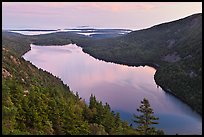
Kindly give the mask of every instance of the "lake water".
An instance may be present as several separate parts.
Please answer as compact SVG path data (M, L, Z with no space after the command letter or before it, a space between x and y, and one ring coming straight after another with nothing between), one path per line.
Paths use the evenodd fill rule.
M104 103L107 102L115 112L120 112L121 118L132 123L132 113L139 114L136 110L142 104L139 102L145 98L149 99L150 104L154 111L156 116L160 118L159 123L156 127L164 130L166 134L202 134L202 117L196 113L188 106L170 94L165 92L161 88L157 86L154 80L155 69L147 66L143 67L129 67L129 66L110 63L96 59L87 54L82 51L82 48L74 44L72 44L61 46L37 46L31 44L31 50L24 55L23 58L32 62L36 66L45 70L62 79L74 92L78 92L80 97L88 103L90 95L95 94L96 98Z
M56 31L9 31L12 32L19 33L25 35L34 35L47 34L59 32L75 32L75 33L87 36L89 36L93 34L106 34L104 33L87 32L81 32L81 30L58 30ZM123 31L120 33L117 34L123 34L128 33Z
M20 31L14 30L9 32L13 32L18 33L25 35L32 35L47 34L59 32L71 32L83 35L88 36L95 34L110 34L110 30L108 32L108 28L106 31L102 30L101 31L103 32L96 32L100 30L101 29L97 30L99 29L93 30L88 30L88 29L84 31L83 29L59 29L61 30L51 31L35 31L37 30L33 31L29 30L25 31L26 30L22 31L18 30ZM115 31L111 32L111 34L122 34L120 35L126 34L132 31L122 30L121 31L113 32Z
M47 34L59 32L60 31L9 31L12 32L19 33L25 35L34 35Z

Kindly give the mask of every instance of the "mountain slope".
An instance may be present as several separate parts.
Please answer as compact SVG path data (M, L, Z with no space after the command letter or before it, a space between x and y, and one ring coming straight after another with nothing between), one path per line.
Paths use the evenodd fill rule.
M2 47L5 49L6 48L12 52L14 54L19 57L23 55L25 53L30 50L30 43L31 43L29 39L28 40L27 36L17 33L10 32L4 31L2 31Z
M123 36L105 39L93 39L65 32L50 34L35 36L26 36L14 33L2 32L2 45L3 49L2 64L2 124L3 134L140 134L125 123L119 120L113 112L112 113L108 104L103 106L101 102L95 101L94 109L87 105L65 85L57 78L48 73L38 69L34 66L20 57L30 49L29 43L33 43L43 45L59 45L73 43L83 47L83 51L88 53L96 58L128 65L143 65L147 64L158 68L155 76L155 80L157 84L178 97L187 103L198 112L202 115L202 24L202 14L197 14L172 22L162 24L146 29L132 32Z
M202 115L202 13L199 14L195 14L175 21L157 25L147 29L132 32L126 35L119 37L111 39L104 39L88 46L84 47L83 51L99 59L112 62L129 65L144 65L146 64L158 68L155 75L155 79L156 83L168 91L169 91L190 105L194 109ZM79 43L79 45L83 47L83 44Z
M60 79L34 66L20 57L31 47L27 44L30 42L30 38L18 34L8 33L3 33L2 64L2 134L25 134L38 135L40 134L45 135L49 134L75 135L112 134L140 134L127 124L127 122L121 121L119 114L112 112L108 104L103 105L102 102L97 101L94 96L94 102L91 107L85 103L85 101L81 100L78 94L75 95Z
M67 32L62 32L50 34L41 35L37 36L24 36L30 43L34 43L40 45L60 45L72 43L76 43L77 45L82 47L84 52L85 52L96 58L104 60L121 64L132 65L136 66L141 65L148 65L157 68L155 79L156 83L162 87L167 91L171 91L171 93L175 95L188 104L194 109L201 114L202 114L202 52L202 13L199 13L171 22L160 24L147 29L132 32L125 35L119 37L100 39L95 39L88 37Z
M175 95L188 104L194 109L202 115L202 64L202 13L199 13L171 22L160 24L147 29L132 32L125 35L119 37L100 39L95 39L88 37L67 32L62 32L50 34L41 35L37 36L23 36L25 40L35 44L42 45L60 45L72 43L76 43L77 45L82 47L84 52L85 52L96 58L104 60L121 64L132 65L136 66L141 65L148 65L157 68L155 76L155 80L157 84L167 91L171 91L171 93Z

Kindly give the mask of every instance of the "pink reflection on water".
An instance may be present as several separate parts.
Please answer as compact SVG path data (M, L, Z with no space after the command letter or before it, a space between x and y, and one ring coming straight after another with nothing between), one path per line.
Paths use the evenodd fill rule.
M132 114L132 113L136 113L136 108L138 108L141 100L145 97L149 100L152 107L156 113L165 117L172 115L180 117L187 117L191 119L191 115L195 115L188 106L184 104L176 98L165 92L155 84L154 77L156 70L153 68L147 66L143 67L131 67L97 60L87 54L83 53L81 48L75 45L71 44L70 45L60 46L39 46L31 45L31 50L23 56L27 60L29 60L38 67L44 69L61 78L74 92L78 92L80 96L88 102L90 95L92 94L96 95L97 99L103 102L103 103L108 102L113 110L118 110Z
M64 82L70 86L71 90L79 92L81 97L88 101L90 94L96 95L98 99L104 102L108 102L112 107L114 109L121 109L125 111L134 112L137 105L139 105L141 100L145 97L149 99L154 109L166 113L166 106L168 106L168 111L172 113L172 112L176 111L182 114L182 111L177 107L175 107L176 103L172 103L172 98L167 94L160 89L157 88L154 79L154 74L156 71L155 69L147 66L143 67L131 67L124 65L120 65L97 60L93 58L87 54L83 53L81 48L75 45L71 45L59 46L39 46L31 45L32 51L23 56L28 60L32 60L35 65L53 73L55 75L60 77Z

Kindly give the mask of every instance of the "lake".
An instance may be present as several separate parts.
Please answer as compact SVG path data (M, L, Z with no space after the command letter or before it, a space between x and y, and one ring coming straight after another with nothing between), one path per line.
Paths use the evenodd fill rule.
M120 112L121 118L130 122L128 123L133 123L132 118L132 113L139 114L136 110L142 104L139 102L145 98L149 99L150 104L154 111L155 116L159 117L159 125L154 126L164 130L166 134L202 134L202 117L195 112L188 106L178 99L170 94L164 91L158 86L156 84L154 80L154 75L156 71L154 68L147 66L133 67L102 61L94 58L82 51L82 48L74 44L72 44L61 46L39 46L31 44L31 50L24 55L23 56L24 59L29 61L36 66L51 73L56 76L57 76L75 92L78 92L80 97L88 103L91 94L95 95L97 100L103 101L104 105L106 101L115 112Z
M59 32L70 32L83 35L92 37L92 36L96 34L99 35L106 35L110 34L119 35L123 35L128 33L132 31L128 30L122 29L101 29L97 28L93 29L88 29L82 28L84 29L67 29L51 30L47 31L49 30L44 31L46 30L22 30L24 31L20 30L12 30L9 32L21 33L19 34L28 35L34 35L47 34Z

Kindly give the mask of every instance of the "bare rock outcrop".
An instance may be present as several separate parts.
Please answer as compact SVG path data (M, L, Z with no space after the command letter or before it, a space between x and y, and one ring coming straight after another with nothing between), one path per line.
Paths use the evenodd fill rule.
M181 58L180 57L177 53L178 52L173 52L175 53L169 54L167 55L162 57L161 60L172 63L179 61L180 61Z
M14 77L4 68L2 68L2 77L5 78L10 77Z

